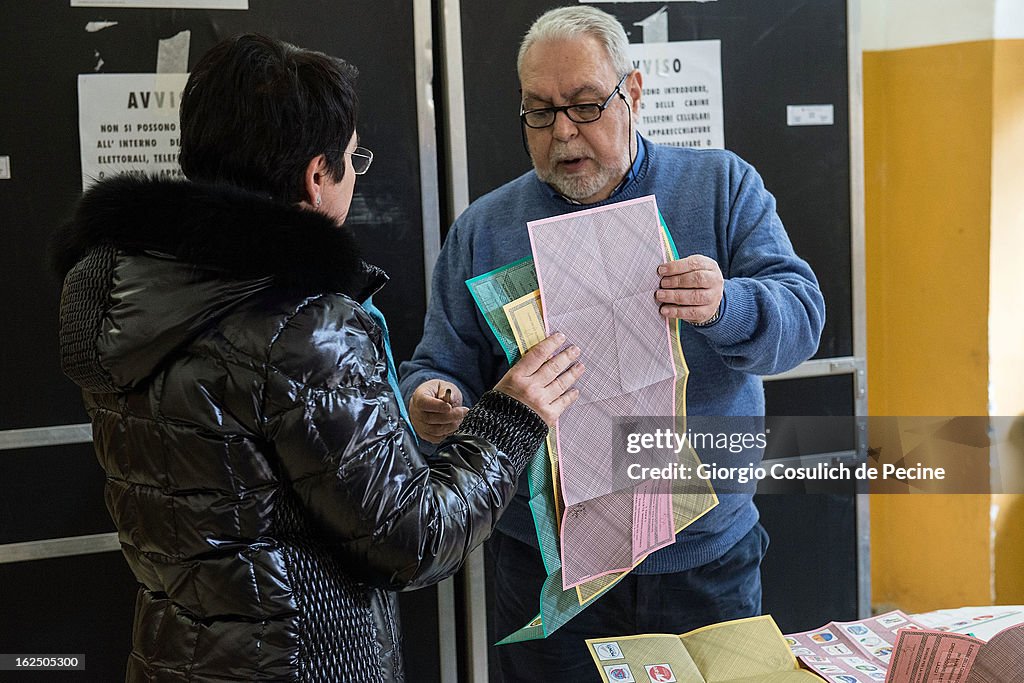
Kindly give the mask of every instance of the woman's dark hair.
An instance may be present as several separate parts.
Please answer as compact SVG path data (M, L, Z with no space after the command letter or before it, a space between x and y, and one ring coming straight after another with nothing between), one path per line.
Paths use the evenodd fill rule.
M355 131L358 103L353 84L358 71L346 61L258 34L247 34L221 41L197 62L185 86L180 107L181 136L180 164L185 176L194 181L225 182L271 196L280 201L292 203L302 199L304 172L310 160L323 152L330 176L338 182L346 170L342 153Z

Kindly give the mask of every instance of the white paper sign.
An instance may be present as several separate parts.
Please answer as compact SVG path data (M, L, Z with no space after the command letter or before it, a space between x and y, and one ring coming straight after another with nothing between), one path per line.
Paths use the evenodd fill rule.
M11 179L10 162L10 157L5 155L0 157L0 179Z
M179 136L179 102L188 74L82 74L78 78L79 125L83 191L99 179L123 173L143 174L174 178L182 176L178 160Z
M830 104L828 105L787 105L787 125L794 126L834 125L834 106Z
M248 0L70 0L70 7L152 8L187 9L214 9L237 10L248 10Z
M672 146L698 148L724 148L723 97L721 70L721 46L719 40L629 44L629 56L643 77L643 95L641 100L640 131L653 142Z

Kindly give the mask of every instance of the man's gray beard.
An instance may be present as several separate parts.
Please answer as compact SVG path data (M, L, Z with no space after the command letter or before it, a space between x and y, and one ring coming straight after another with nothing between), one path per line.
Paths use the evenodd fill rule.
M622 162L622 170L602 166L593 174L568 176L556 171L551 171L542 175L538 170L538 177L553 187L562 195L575 201L582 201L589 198L613 181L624 176L629 163L629 158L624 156Z

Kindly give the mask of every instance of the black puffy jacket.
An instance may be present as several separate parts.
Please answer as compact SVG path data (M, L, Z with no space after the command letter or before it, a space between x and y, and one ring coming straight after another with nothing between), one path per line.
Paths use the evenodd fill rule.
M64 372L83 388L98 457L106 475L106 501L127 560L140 584L127 679L134 681L388 681L404 679L394 591L429 585L455 572L472 549L484 540L515 491L517 476L548 430L536 414L504 394L488 393L431 460L418 453L388 382L382 331L360 305L387 277L358 258L351 235L314 212L276 203L236 189L156 180L120 178L98 183L82 200L73 221L58 233L55 264L66 274L61 303L61 349Z

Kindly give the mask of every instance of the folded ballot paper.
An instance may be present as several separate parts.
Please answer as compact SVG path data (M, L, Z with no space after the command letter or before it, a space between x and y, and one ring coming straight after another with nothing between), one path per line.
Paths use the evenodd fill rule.
M987 641L962 633L927 629L900 630L885 683L1011 683L1024 681L1024 624L1018 623L998 632Z
M604 683L807 683L822 680L818 676L800 668L777 626L769 615L725 622L697 629L682 635L654 634L592 639L586 641Z

